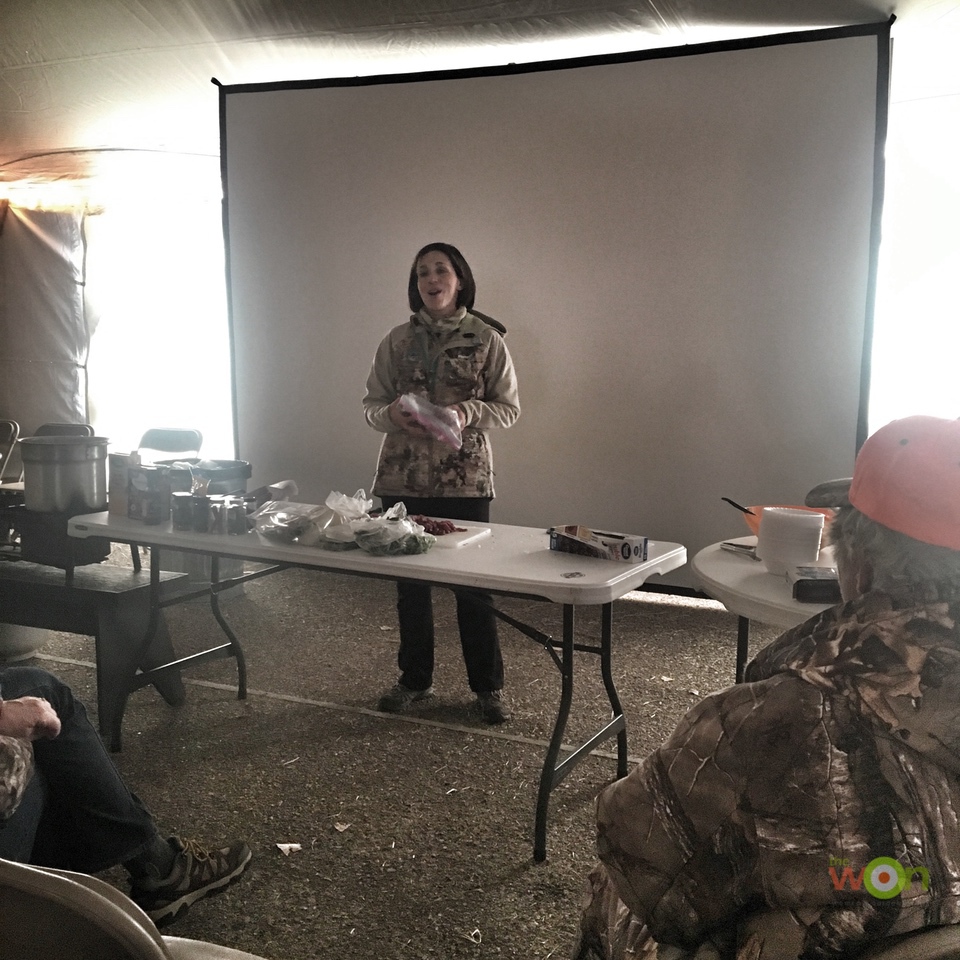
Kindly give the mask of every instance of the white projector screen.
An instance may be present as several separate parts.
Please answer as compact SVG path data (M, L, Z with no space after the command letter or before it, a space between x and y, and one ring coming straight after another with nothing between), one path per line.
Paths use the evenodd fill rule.
M237 454L253 464L253 484L295 479L303 502L322 503L331 491L370 490L380 437L364 421L360 402L375 348L389 329L409 318L405 287L413 255L423 244L441 239L460 247L477 276L477 308L505 323L519 381L522 415L513 429L493 432L497 492L493 520L535 526L574 522L683 543L690 551L749 530L724 496L746 504L797 503L814 483L849 474L864 427L889 65L889 23L609 57L453 72L219 87ZM668 582L681 587L693 581L681 570Z

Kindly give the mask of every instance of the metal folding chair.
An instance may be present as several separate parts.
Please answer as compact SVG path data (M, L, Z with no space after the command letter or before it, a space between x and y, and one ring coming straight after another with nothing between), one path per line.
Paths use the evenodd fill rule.
M137 450L142 464L151 464L161 460L187 460L198 457L202 441L202 432L192 428L170 428L149 428L142 436ZM129 545L135 570L141 569L142 560L138 543Z
M198 430L190 428L150 428L143 434L138 449L142 463L152 463L158 460L188 459L197 457L202 443L202 433Z
M8 467L11 458L11 454L14 449L19 436L19 424L12 420L0 420L0 482L20 480L19 470L16 477L8 474Z

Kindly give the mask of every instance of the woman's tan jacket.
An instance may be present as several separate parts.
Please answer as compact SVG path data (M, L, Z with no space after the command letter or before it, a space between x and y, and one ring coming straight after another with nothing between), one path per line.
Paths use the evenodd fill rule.
M384 433L372 492L376 495L430 497L494 497L493 455L486 430L510 427L520 415L517 380L512 360L500 333L487 322L462 309L453 321L437 328L423 312L412 316L409 322L393 329L379 345L367 382L363 406L367 423ZM415 436L393 425L389 415L389 405L403 393L413 393L441 406L459 405L466 418L459 451L429 436Z

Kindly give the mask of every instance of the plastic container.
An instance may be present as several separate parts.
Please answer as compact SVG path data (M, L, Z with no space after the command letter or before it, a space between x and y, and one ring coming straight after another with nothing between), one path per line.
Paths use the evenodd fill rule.
M753 535L758 535L763 512L768 507L772 509L802 511L822 514L828 523L832 519L836 511L832 508L816 508L799 505L776 504L768 505L755 505L748 508L752 513L743 514L744 520Z
M200 499L220 495L242 495L246 493L247 482L252 475L252 468L248 462L240 460L208 460L196 458L188 458L157 462L168 468L172 491L192 492L193 480L195 476L207 481L206 491L198 491ZM211 578L212 566L210 556L165 549L161 554L161 566L164 570L187 573L192 584L208 584ZM237 577L244 573L244 564L242 560L223 557L218 565L221 579ZM244 591L242 584L220 595L240 594ZM190 468L171 467L175 463L190 463ZM195 512L192 519L193 529L198 529Z
M789 567L813 563L818 560L825 517L819 512L799 509L775 507L765 507L762 512L757 539L756 557L764 562L768 572L777 575L785 575Z
M206 494L241 494L246 492L246 484L252 475L252 468L248 462L240 460L207 460L193 458L184 460L157 461L157 465L168 466L172 490L192 492L192 485L195 477L207 481ZM182 463L191 464L190 469L173 466Z

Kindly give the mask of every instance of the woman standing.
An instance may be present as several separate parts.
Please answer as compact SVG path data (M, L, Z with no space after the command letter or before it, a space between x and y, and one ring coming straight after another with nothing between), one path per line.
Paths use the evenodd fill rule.
M510 427L520 415L516 374L503 338L503 326L471 312L477 288L470 267L458 249L447 243L430 243L416 254L408 280L408 301L413 314L408 322L392 329L379 346L367 382L363 404L367 423L384 433L373 490L386 509L403 500L408 513L476 523L488 523L494 491L494 475L488 429ZM434 634L430 587L421 585L398 583L398 610L400 630L399 681L380 698L379 710L395 713L433 694ZM456 590L458 627L470 688L476 695L483 718L490 723L502 723L510 717L502 698L503 663L489 594ZM454 412L461 428L462 444L459 451L433 437L397 407L400 396L411 393Z

